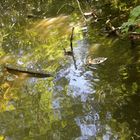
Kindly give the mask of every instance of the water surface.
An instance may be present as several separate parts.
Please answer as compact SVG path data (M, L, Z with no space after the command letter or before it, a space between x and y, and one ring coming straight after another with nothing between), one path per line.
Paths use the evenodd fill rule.
M61 3L53 3L51 8L49 1L45 7L43 4L33 2L26 4L23 2L24 6L16 2L12 4L9 2L5 3L1 2L1 14L0 49L1 62L0 63L0 138L7 140L40 140L98 140L139 139L140 135L139 124L140 113L139 112L139 97L140 73L139 46L132 49L129 40L115 37L107 37L99 32L100 30L88 26L88 31L86 34L82 32L82 27L83 23L79 24L80 20L77 21L80 15L69 15L72 11L59 10L60 6L64 1ZM4 66L7 62L14 66L23 67L40 71L50 72L54 74L54 78L42 78L30 77L22 74L18 75L14 75L5 71ZM108 59L101 64L95 65L90 68L86 66L86 59L89 55L92 58L105 57ZM63 49L70 50L70 40L71 30L74 25L75 26L73 43L74 53L73 57L64 55ZM34 15L31 19L27 18L30 13ZM49 8L48 12L43 11L46 7ZM62 15L64 11L66 15Z

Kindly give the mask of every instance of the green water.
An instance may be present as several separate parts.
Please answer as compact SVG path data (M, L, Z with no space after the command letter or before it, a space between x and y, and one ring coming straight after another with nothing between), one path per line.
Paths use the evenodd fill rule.
M79 13L75 15L73 9L70 5L77 3L69 2L69 5L63 6L66 1L40 1L21 2L9 1L0 1L1 20L0 27L0 75L0 140L119 140L140 139L140 109L140 94L140 62L139 58L140 54L139 46L132 48L129 40L115 37L107 37L101 34L99 30L90 25L87 34L82 33L82 25L84 24ZM7 63L17 67L25 67L31 69L52 73L55 77L47 78L42 78L30 77L23 75L15 75L7 72L3 67ZM98 65L94 65L91 69L85 65L87 56L91 56L91 58L106 57L106 61ZM73 44L74 50L74 58L70 56L65 56L63 49L69 50L71 30L75 26ZM30 14L34 17L27 18ZM80 11L77 7L76 11ZM46 17L48 19L42 19Z

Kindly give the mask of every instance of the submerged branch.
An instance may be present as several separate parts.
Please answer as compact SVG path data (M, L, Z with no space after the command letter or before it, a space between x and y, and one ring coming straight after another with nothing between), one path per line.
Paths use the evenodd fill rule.
M25 68L14 68L14 67L9 65L5 65L6 70L10 73L16 74L21 73L29 74L27 75L30 77L35 77L42 78L49 77L53 77L53 75L48 73L40 72L32 70L28 70Z

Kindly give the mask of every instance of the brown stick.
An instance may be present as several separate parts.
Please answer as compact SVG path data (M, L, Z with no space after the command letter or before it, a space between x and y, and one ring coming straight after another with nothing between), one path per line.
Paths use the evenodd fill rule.
M72 32L70 38L70 42L71 52L73 52L73 39L74 27L72 27Z
M42 78L49 77L53 77L53 75L51 74L46 73L42 72L39 72L31 70L24 70L23 68L19 69L20 68L13 68L13 67L9 65L5 65L5 69L6 68L8 72L15 74L21 73L25 73L28 74L29 77L37 77Z

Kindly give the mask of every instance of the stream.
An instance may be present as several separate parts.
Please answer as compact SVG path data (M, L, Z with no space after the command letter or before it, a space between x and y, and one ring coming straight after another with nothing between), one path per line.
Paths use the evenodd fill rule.
M98 28L97 23L90 23L85 27L85 24L82 20L81 15L72 13L73 8L68 5L62 5L64 1L56 3L47 2L47 5L31 1L25 4L23 0L20 4L7 2L5 3L1 2L0 11L1 11L0 36L0 140L130 140L138 140L140 137L140 113L139 109L140 105L140 59L139 61L140 52L139 45L132 49L130 40L127 38L121 38L112 36L108 37L102 30ZM26 74L18 73L12 74L4 69L4 64L10 64L18 68L22 67L34 70L52 73L55 77L40 78L34 77L30 77ZM64 49L70 51L70 37L72 27L75 27L73 42L73 57L64 54ZM95 64L89 67L85 64L89 55L92 59L103 58L107 58L103 63ZM83 26L88 30L83 33ZM44 12L44 8L48 8L48 10ZM69 6L65 10L64 6Z

